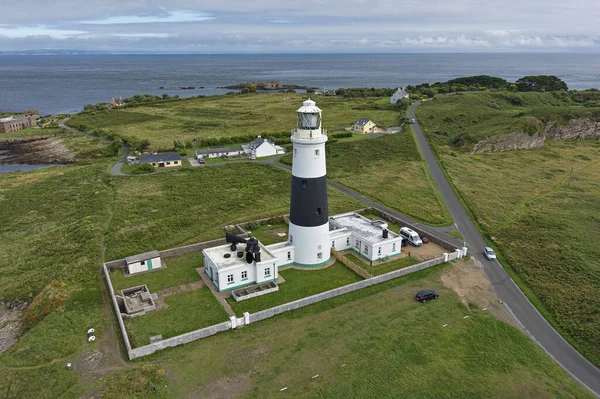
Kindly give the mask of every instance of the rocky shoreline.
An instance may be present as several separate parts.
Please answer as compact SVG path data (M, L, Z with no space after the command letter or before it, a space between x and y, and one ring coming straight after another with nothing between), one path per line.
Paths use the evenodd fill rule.
M14 138L0 139L0 164L25 164L29 165L50 164L64 164L76 162L74 154L70 152L59 139L54 137L32 136L33 137Z

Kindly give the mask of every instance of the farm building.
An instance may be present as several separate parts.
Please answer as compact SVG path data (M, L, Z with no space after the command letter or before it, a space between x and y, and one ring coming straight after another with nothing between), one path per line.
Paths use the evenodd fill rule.
M158 154L154 154L142 155L140 158L140 163L146 163L150 164L155 167L159 168L168 167L176 167L182 165L182 159L180 153L162 153Z
M375 131L376 127L375 123L372 121L368 119L364 118L358 118L360 119L356 120L352 127L352 130L354 133L365 134L373 133Z
M134 274L146 271L157 269L162 267L162 264L159 252L157 251L152 251L128 257L125 258L127 272L130 274Z
M399 101L403 99L408 99L410 95L406 92L404 87L401 87L397 89L397 91L391 96L390 100L390 104L395 104Z
M215 158L225 156L229 157L238 156L247 156L253 158L257 158L286 153L285 150L271 141L258 136L255 140L248 144L246 144L236 147L215 147L210 149L200 150L196 151L196 159L205 158Z
M400 255L401 249L402 237L396 233L389 231L387 223L381 220L371 220L357 213L347 213L331 217L329 221L331 248L339 251L351 249L358 253L369 261L377 261Z

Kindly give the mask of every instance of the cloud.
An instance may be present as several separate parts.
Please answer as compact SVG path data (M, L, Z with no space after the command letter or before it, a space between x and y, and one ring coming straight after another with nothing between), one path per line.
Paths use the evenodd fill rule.
M165 38L176 37L179 35L167 33L113 33L112 36L122 37L127 38Z
M0 25L0 36L4 36L8 38L19 38L41 36L48 36L60 39L66 39L71 36L84 34L88 32L84 31L78 30L70 30L56 29L49 27L40 25L38 26L22 26Z
M81 24L110 25L137 24L162 23L177 23L200 22L216 19L210 15L205 13L186 10L177 10L172 12L167 11L158 15L117 15L95 20L88 20L80 21Z

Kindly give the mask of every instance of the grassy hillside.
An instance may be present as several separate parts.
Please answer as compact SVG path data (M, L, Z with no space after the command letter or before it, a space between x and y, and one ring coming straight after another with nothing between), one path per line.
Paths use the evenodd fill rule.
M518 131L532 134L540 131L546 122L555 121L560 125L571 119L586 116L600 117L600 107L573 102L566 92L540 93L515 93L507 92L488 92L439 96L433 100L425 102L417 111L419 121L433 144L440 150L471 151L474 144L490 136Z
M444 225L451 224L451 219L439 196L437 189L430 178L411 131L406 130L401 133L356 142L334 143L326 146L327 164L327 174L329 179L342 184L360 193L389 207L423 222L435 225ZM293 160L292 153L286 155L281 159L282 163L291 165Z
M191 141L195 138L208 138L253 135L261 135L266 138L269 134L287 132L294 128L297 123L295 112L306 98L306 95L284 93L264 94L215 96L179 100L97 112L86 112L74 115L68 124L75 127L81 126L87 131L101 130L105 133L150 140L152 145L161 148L171 148L174 140ZM319 96L315 98L319 107L324 110L323 125L326 129L339 129L350 125L360 117L370 118L381 126L393 126L399 123L398 112L389 107L378 98L345 99L336 97Z

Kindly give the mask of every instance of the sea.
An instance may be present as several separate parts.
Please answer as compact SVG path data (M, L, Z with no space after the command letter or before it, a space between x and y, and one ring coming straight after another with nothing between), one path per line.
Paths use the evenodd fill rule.
M527 75L555 75L564 80L572 90L600 87L600 54L548 53L496 53L492 54L329 54L243 55L78 55L0 56L0 112L21 111L36 108L41 114L76 113L87 103L109 102L111 98L127 97L140 93L179 95L183 97L223 94L232 90L218 88L248 81L276 80L288 84L316 87L327 90L352 87L394 87L443 81L458 77L484 74L501 77L511 81Z

